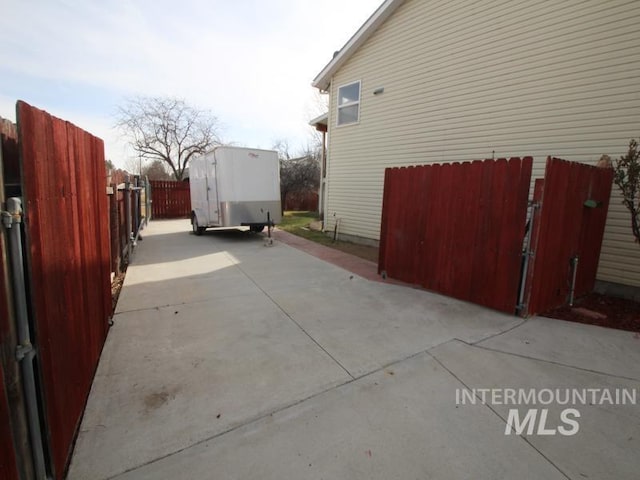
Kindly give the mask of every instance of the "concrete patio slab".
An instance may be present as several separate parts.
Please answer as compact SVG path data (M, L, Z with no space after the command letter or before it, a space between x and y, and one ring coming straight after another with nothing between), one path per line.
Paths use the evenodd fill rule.
M346 275L329 285L305 289L293 295L287 292L277 292L271 293L274 300L353 375L357 377L414 354L455 338L470 342L475 342L507 330L520 324L522 320L474 305L421 290L399 286L367 281L358 277L350 278Z
M527 321L425 291L368 280L351 271L329 263L279 242L267 248L263 236L236 232L208 232L200 237L189 234L189 221L151 222L128 270L112 328L107 339L80 430L68 478L94 480L113 478L431 478L436 479L587 478L624 478L640 466L637 441L638 421L637 410L588 408L578 436L533 439L504 435L506 412L486 405L455 405L455 391L465 385L547 387L551 385L637 385L638 352L633 334L539 319Z
M618 480L637 479L639 463L637 454L640 450L640 405L631 403L620 405L601 404L598 395L594 405L590 396L584 405L580 399L577 404L569 403L562 405L556 402L549 404L514 405L497 397L497 402L491 403L490 408L499 415L505 423L500 428L504 432L510 409L515 407L519 412L520 418L524 418L529 408L548 408L547 429L555 429L561 425L568 427L561 420L561 411L567 408L575 408L579 413L579 429L575 435L543 434L523 435L526 441L552 462L568 477L573 479L590 478ZM555 397L561 401L567 398L563 392L588 388L613 392L623 390L640 392L640 382L586 371L545 361L534 360L467 345L460 342L451 342L432 349L429 353L470 389L528 389L559 391ZM478 405L460 405L461 411ZM539 397L545 401L548 395ZM513 434L505 438L515 439Z
M243 295L184 305L140 310L116 315L95 379L79 436L69 478L104 479L186 447L277 409L352 379L263 294L250 293Z
M274 480L312 478L345 479L435 478L442 479L565 479L563 475L549 462L520 438L506 438L502 432L502 421L486 407L455 408L455 390L462 385L432 358L424 353L407 361L375 373L203 443L117 478L123 480L197 478Z
M640 333L629 332L541 317L534 317L517 328L501 335L478 343L483 347L572 366L594 371L640 380Z

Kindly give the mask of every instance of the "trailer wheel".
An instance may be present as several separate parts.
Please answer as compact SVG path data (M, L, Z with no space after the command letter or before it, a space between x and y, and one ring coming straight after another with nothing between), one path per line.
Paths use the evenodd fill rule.
M255 233L259 233L263 231L265 227L264 225L251 225L250 227L250 231Z
M192 228L193 233L198 236L201 236L205 230L205 227L200 227L197 222L197 218L195 214L192 214L191 220Z

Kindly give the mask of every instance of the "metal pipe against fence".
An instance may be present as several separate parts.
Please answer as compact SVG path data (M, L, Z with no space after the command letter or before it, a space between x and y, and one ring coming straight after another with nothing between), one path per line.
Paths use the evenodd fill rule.
M135 245L135 239L137 236L140 226L140 201L139 176L134 176L133 189L132 188L134 198L132 204L133 231L134 235L134 247Z
M133 240L132 224L131 211L131 191L130 178L128 174L125 179L125 187L124 194L125 202L126 232L126 252L127 264L129 261L131 252L131 248Z
M568 303L571 308L574 302L575 288L579 258L576 254L575 256L570 259L570 264L572 268L572 279L570 288L569 299Z
M138 229L137 227L138 233L143 227L142 202L143 182L141 177L137 175L136 180L136 186L138 187L137 194L137 205Z
M531 243L532 233L534 226L535 210L539 208L539 204L531 201L530 206L530 212L528 228L526 232L525 241L525 246L522 253L523 257L523 264L520 285L516 310L520 313L526 306L524 303L524 299L526 287L526 283L530 261L534 254Z
M40 411L34 364L35 358L37 353L31 341L31 335L28 314L21 229L22 219L22 207L20 198L9 198L7 202L7 212L3 212L3 223L8 231L8 246L11 268L11 277L13 293L18 344L16 348L16 359L20 364L25 398L31 448L36 478L41 479L47 478L43 440L40 421Z
M145 177L145 191L146 213L146 220L145 218L146 225L152 218L152 197L151 199L152 193L151 185L148 178L149 177Z

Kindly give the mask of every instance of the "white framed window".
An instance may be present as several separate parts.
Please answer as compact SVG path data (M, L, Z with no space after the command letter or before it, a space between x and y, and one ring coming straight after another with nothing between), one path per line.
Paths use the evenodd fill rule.
M339 87L338 89L337 110L337 124L338 126L356 123L359 121L360 100L361 82L357 81Z

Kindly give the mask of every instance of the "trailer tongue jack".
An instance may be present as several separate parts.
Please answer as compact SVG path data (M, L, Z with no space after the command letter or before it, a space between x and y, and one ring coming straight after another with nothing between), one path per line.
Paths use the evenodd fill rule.
M266 239L265 240L265 246L272 246L273 244L273 239L271 235L271 232L274 225L273 221L271 219L270 215L270 211L268 211L267 214L267 232L268 234Z

